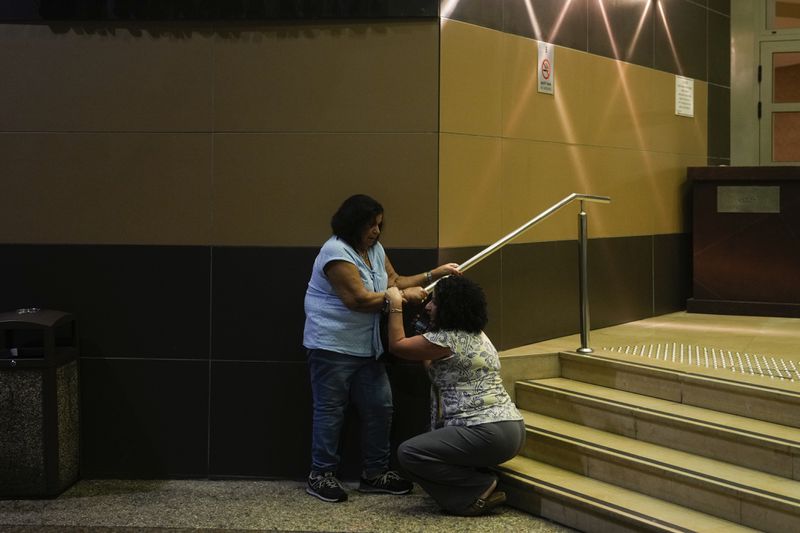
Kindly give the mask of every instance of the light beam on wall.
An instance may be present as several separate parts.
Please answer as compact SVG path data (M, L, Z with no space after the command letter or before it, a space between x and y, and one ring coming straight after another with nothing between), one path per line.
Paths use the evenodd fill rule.
M525 5L529 20L530 20L534 35L535 40L543 40L540 27L532 4L532 0L525 0Z
M682 66L677 53L677 49L674 42L664 9L664 5L663 2L657 2L658 10L666 35L667 36L672 55L680 75L684 75Z
M450 18L450 17L457 7L461 0L444 0L440 6L440 17L443 18Z
M605 5L606 0L596 0L598 4L604 24L606 28L606 32L613 51L614 58L620 60L626 60L631 57L641 36L644 25L648 18L653 0L628 0L632 2L643 4L642 12L632 39L628 48L624 56L620 54L618 42L614 35Z
M641 35L644 25L648 17L649 12L652 5L652 0L647 0L635 32L633 39L629 48L627 52L627 57L631 57L633 53Z
M549 37L549 42L554 42L571 4L574 0L566 0L553 26L552 31Z
M554 42L569 10L570 5L572 4L574 0L564 0L561 10L556 18L549 36L544 36L542 33L541 27L533 5L533 0L525 0L525 6L531 25L536 40L552 43Z

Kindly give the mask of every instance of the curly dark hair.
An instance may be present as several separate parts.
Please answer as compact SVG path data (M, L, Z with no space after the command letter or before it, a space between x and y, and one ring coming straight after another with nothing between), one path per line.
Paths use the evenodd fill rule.
M451 276L440 279L436 286L433 295L433 300L436 306L436 316L431 330L458 330L473 333L480 333L488 322L487 305L485 296L481 287L473 281L461 276Z
M346 199L331 218L331 227L334 234L355 249L361 238L362 232L374 221L376 217L384 212L382 205L371 197L361 194L356 194Z

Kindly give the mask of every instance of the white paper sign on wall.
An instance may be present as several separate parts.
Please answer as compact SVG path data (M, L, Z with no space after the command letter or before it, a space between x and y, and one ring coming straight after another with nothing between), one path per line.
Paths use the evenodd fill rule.
M680 116L689 117L694 117L694 81L692 78L688 78L676 75L675 80L675 114Z
M538 92L548 94L554 94L554 46L548 43L538 42Z

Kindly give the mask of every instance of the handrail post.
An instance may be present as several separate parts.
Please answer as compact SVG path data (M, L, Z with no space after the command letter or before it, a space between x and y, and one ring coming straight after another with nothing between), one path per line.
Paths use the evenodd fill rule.
M589 317L588 288L588 270L587 266L588 262L587 258L588 254L587 215L584 209L584 203L581 199L580 206L580 211L578 215L579 251L579 286L580 320L580 337L581 345L577 350L578 353L592 353L593 351L589 346L589 330L590 326Z

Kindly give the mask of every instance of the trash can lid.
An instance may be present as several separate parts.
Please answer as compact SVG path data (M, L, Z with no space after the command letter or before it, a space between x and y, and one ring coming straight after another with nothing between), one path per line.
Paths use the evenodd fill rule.
M0 329L27 328L27 329L38 328L51 328L69 322L73 320L73 315L62 311L33 308L23 308L18 310L0 313Z

